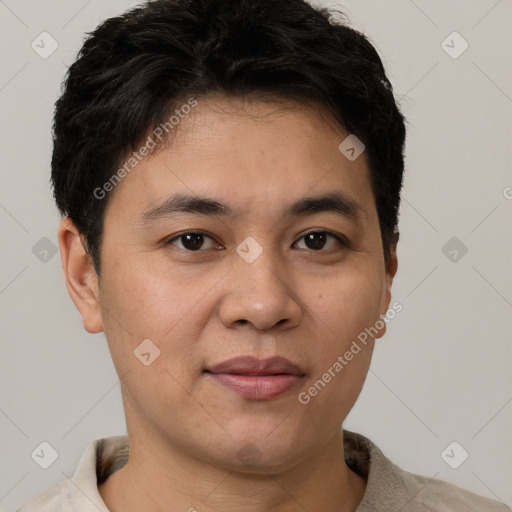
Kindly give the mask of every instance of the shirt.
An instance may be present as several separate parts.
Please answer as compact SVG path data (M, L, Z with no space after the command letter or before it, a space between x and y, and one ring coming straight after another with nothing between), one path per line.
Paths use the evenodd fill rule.
M366 490L356 512L503 512L511 510L507 505L485 498L451 484L404 471L390 461L374 443L362 435L344 430L344 447L346 464L354 471L367 480ZM18 512L109 512L98 490L98 484L103 482L114 472L126 464L129 453L128 436L114 436L95 440L89 444L83 453L71 481L67 479L62 480L53 487L26 503Z

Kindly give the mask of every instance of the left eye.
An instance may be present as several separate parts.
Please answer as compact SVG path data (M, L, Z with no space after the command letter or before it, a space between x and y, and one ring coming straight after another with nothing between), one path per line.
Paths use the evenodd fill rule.
M187 232L176 236L166 242L166 244L175 245L173 241L180 240L181 242L181 247L177 246L188 251L197 251L204 247L204 243L205 239L210 240L210 247L206 247L206 249L215 248L215 242L212 237L200 232ZM348 246L348 243L340 236L327 231L313 231L302 236L299 241L305 240L306 248L318 252L326 247L326 245L329 238L344 247ZM327 248L329 249L333 248L332 246Z
M334 234L327 231L314 231L306 234L302 236L299 240L305 240L307 247L305 248L318 252L320 250L325 248L326 242L328 238L334 239L336 243L340 244L343 246L348 246L347 242L340 236Z

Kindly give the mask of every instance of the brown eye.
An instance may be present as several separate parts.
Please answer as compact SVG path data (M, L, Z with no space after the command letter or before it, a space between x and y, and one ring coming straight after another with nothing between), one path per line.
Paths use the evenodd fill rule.
M181 249L189 251L199 251L203 246L206 238L213 242L214 242L212 238L205 234L200 232L187 232L176 236L166 242L166 245L175 245L173 242L177 240L181 240L181 247L177 246ZM211 246L206 248L212 248Z
M328 243L329 238L334 239L335 243L337 243L343 246L347 246L347 244L342 237L330 232L326 231L313 231L302 236L300 240L304 240L305 242L306 248L318 252L322 251ZM331 242L331 246L326 248L329 249L334 248Z

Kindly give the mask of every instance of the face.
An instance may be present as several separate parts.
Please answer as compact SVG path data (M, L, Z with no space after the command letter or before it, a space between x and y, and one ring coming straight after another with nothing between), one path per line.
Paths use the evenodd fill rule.
M349 134L330 120L320 107L289 102L284 110L259 100L212 97L198 99L198 104L180 123L172 144L142 160L112 191L106 212L101 254L101 281L92 280L92 267L71 262L78 253L78 243L69 253L70 272L83 273L76 283L89 291L95 300L72 294L89 332L104 331L121 384L129 434L164 444L220 467L256 472L283 469L314 453L337 433L360 393L370 362L375 338L367 336L364 344L360 333L377 324L376 339L385 333L380 318L389 308L391 283L396 269L396 255L385 266L377 215L365 153L351 161L337 147ZM260 361L276 357L286 358L294 367L278 362L269 366ZM255 358L247 360L215 368L218 364L240 356ZM198 197L195 202L177 201L177 195ZM61 250L65 245L64 226L60 228Z

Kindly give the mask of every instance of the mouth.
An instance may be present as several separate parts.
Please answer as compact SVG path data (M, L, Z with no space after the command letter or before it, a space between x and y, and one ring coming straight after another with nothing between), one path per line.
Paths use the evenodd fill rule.
M306 374L299 366L282 357L278 357L262 360L249 356L244 356L230 359L204 370L205 374L219 384L250 400L267 400L275 398L296 387L302 382Z

